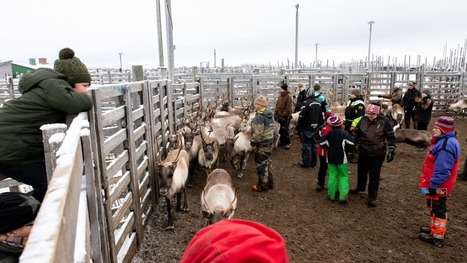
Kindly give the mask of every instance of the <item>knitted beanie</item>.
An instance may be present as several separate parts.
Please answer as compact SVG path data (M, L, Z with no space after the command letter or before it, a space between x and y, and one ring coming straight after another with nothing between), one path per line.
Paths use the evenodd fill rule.
M34 197L22 193L16 192L5 192L0 194L0 234L4 234L22 227L27 224L34 220L39 210L40 204Z
M340 117L337 115L334 114L329 117L328 122L331 126L333 126L337 127L342 125L342 121Z
M287 91L288 87L288 85L284 83L282 84L281 85L281 89L282 89L286 91Z
M354 95L355 96L359 96L360 94L360 93L359 89L355 88L353 88L350 90L350 94Z
M267 99L263 96L260 96L256 98L254 102L254 104L258 105L264 108L267 107L268 103Z
M289 259L283 237L276 231L262 224L250 220L234 219L226 219L201 229L197 232L189 243L182 257L180 263L214 263L227 262L231 263L250 262L273 262L288 263Z
M80 58L75 57L75 54L73 50L69 48L65 48L59 51L59 59L55 60L54 65L54 69L72 79L72 83L91 83L91 77L89 72L87 68L79 59Z
M439 117L437 121L435 122L434 126L438 128L444 133L448 133L448 132L453 130L454 128L454 119L450 117L442 116L443 117Z
M335 114L331 113L333 112L327 111L324 116L324 120L327 121L329 118L330 117Z
M374 114L379 115L381 107L379 105L373 104L369 104L366 108L366 112L367 114L371 113Z

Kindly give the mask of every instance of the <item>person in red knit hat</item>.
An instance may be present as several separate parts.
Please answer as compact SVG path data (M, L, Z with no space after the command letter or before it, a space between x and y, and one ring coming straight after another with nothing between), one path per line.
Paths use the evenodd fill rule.
M426 195L427 205L429 209L431 223L429 227L421 227L419 237L423 241L439 247L444 246L444 237L446 232L447 220L447 197L452 193L457 177L460 159L460 146L454 130L454 119L442 116L435 122L433 130L433 135L429 149L425 159L419 181L420 192Z
M196 233L188 245L181 259L181 263L218 263L222 262L237 263L244 262L267 263L275 262L282 263L289 263L289 258L283 237L276 231L260 223L248 220L238 219L227 219L203 228Z

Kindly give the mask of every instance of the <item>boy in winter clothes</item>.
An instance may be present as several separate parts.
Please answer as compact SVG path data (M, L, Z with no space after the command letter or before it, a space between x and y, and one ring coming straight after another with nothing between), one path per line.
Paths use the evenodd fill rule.
M255 148L255 155L256 169L258 177L258 184L252 186L252 190L260 192L266 192L270 189L274 188L274 182L272 172L272 163L270 158L272 153L273 145L274 127L273 112L267 109L267 100L264 96L260 96L254 100L254 105L257 111L256 114L251 123L251 127L252 137L250 145Z
M280 125L280 141L279 145L284 147L286 149L290 149L289 125L292 116L293 102L291 97L291 93L288 89L288 84L283 83L280 88L280 94L277 100L275 109L274 116Z
M409 81L407 85L408 85L408 88L403 97L401 106L404 108L405 115L404 116L405 125L407 129L410 129L410 123L412 119L414 129L417 129L417 123L415 118L416 110L416 105L420 98L421 98L421 94L419 90L415 88L415 82L413 81Z
M299 112L304 101L306 97L306 89L303 84L304 83L299 83L298 86L298 91L299 89L298 95L296 101L294 112Z
M341 118L337 115L332 115L327 121L332 127L330 131L321 138L319 144L327 149L327 159L329 172L328 189L328 195L331 200L335 200L336 196L336 192L339 192L339 201L342 203L347 203L347 196L349 192L348 163L346 151L353 149L354 145L353 139L349 132L346 131L341 128L342 124Z
M328 169L328 165L326 157L327 155L327 151L325 147L321 146L321 144L318 144L318 150L317 148L319 161L320 164L318 174L318 180L316 188L316 191L320 192L324 189L325 181L326 174ZM332 126L327 121L331 115L334 115L329 111L325 113L325 124L321 125L319 129L319 135L317 139L318 140L321 138L330 131Z
M417 129L420 130L424 130L426 131L431 119L433 105L430 92L428 89L424 89L421 93L421 98L417 98L416 111Z
M419 187L422 194L426 194L427 204L430 211L430 219L431 223L430 227L421 227L419 237L423 241L434 245L440 247L444 246L444 237L446 232L447 218L447 197L451 194L455 184L459 167L460 157L460 148L459 143L456 138L456 133L454 130L454 119L442 116L436 121L433 130L433 134L432 141L425 159L419 181Z
M20 80L18 88L22 95L15 99L6 102L0 109L0 174L32 186L34 190L33 196L41 203L47 190L47 181L44 151L40 127L45 124L60 123L65 123L66 115L70 113L77 113L90 110L92 106L91 96L85 94L91 83L91 77L87 68L78 58L74 56L74 51L68 48L64 48L59 53L59 57L54 64L54 69L40 68L25 74Z

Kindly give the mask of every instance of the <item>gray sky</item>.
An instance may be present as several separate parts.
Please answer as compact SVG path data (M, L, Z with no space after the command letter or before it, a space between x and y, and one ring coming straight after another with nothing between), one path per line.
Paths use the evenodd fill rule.
M364 60L368 53L369 31L368 21L373 20L371 54L385 57L398 57L398 62L403 61L405 55L412 57L412 63L419 54L431 63L434 57L441 58L446 42L448 50L463 48L467 33L467 0L446 0L442 1L428 0L331 0L321 1L263 0L172 0L172 13L175 50L175 66L199 66L201 62L209 61L214 66L214 48L217 53L217 67L223 57L226 67L247 63L264 64L293 63L295 59L295 5L299 3L299 61L308 65L315 60L315 43L318 43L318 61L336 61ZM0 60L13 60L18 63L27 63L29 58L47 57L50 64L56 59L61 48L70 47L75 50L77 56L89 67L119 67L119 52L123 53L122 57L124 68L134 65L159 66L155 0L74 0L16 0L2 2L1 20L3 27L0 44ZM163 20L164 54L167 54L165 31L165 1L161 0Z

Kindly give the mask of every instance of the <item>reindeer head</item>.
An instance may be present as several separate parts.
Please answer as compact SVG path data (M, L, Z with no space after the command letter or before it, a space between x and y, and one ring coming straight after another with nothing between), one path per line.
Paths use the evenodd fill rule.
M208 219L207 225L210 225L225 219L231 218L232 217L235 210L234 204L237 198L236 191L235 192L235 196L230 205L227 209L221 208L223 207L218 206L213 209L211 209L208 205L204 205L204 208L202 212L203 216ZM203 195L203 198L205 198L205 195ZM206 204L206 199L204 203Z
M158 163L157 165L159 173L158 172L160 185L159 191L160 195L165 196L167 195L168 191L172 185L173 180L173 176L176 168L176 163L163 163L165 164Z

